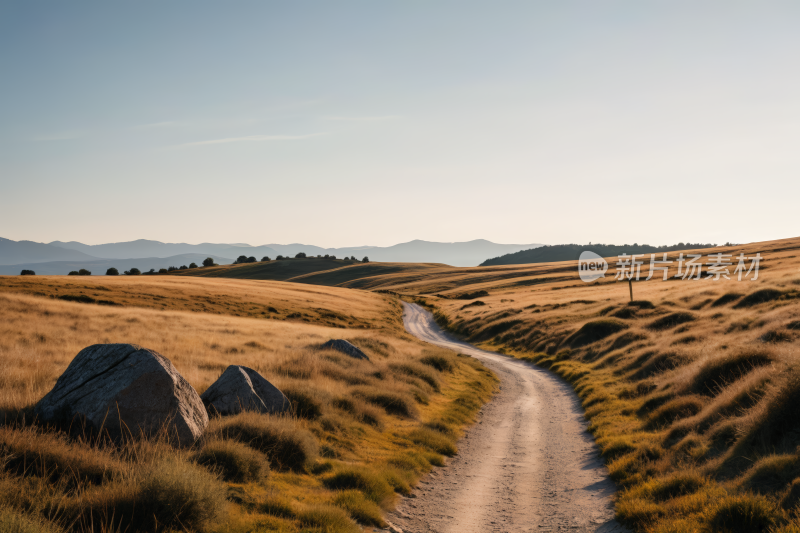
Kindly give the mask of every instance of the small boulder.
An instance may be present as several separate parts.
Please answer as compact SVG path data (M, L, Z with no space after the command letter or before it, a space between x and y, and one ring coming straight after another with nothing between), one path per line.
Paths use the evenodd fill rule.
M262 413L280 413L290 410L291 404L284 394L256 371L247 367L231 365L225 371L220 378L205 391L201 397L203 402L210 412L225 415L235 414L244 411L254 411Z
M323 349L333 349L351 357L357 359L369 360L368 356L363 351L346 340L338 339L331 339L320 347Z
M69 423L76 417L81 417L82 421L95 431L106 430L114 439L129 434L137 434L153 435L165 428L171 441L181 446L191 445L202 435L208 423L208 417L200 397L195 390L180 374L168 359L154 351L131 344L98 344L82 349L59 378L54 388L36 405L35 412L44 421Z

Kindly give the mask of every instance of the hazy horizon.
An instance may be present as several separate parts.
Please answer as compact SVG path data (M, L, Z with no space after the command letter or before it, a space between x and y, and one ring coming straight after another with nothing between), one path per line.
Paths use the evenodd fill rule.
M283 3L141 2L126 4L11 1L0 4L0 64L4 73L0 114L0 235L11 240L72 241L93 244L149 239L175 243L232 242L307 243L323 247L386 246L415 240L462 242L481 238L497 243L603 243L752 242L798 235L795 212L800 164L795 152L800 136L800 74L794 66L800 46L800 5L788 2L673 2L668 4L564 2L550 5L526 2Z

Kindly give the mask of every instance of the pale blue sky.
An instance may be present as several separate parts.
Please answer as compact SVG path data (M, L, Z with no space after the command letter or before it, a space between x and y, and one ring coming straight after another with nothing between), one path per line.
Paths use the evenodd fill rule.
M506 243L565 242L649 243L751 241L800 235L796 211L800 176L800 6L797 2L674 1L572 2L363 1L219 2L55 2L6 0L0 4L0 236L17 240L107 242L147 238L173 242L311 243L323 246L388 245L413 239L459 241L483 238Z

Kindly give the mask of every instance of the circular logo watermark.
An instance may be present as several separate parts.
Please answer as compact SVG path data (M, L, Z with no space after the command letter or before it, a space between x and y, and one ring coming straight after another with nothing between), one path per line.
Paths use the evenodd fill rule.
M604 277L608 269L608 263L602 257L595 253L590 251L585 251L580 254L578 267L581 280L585 282L590 282Z

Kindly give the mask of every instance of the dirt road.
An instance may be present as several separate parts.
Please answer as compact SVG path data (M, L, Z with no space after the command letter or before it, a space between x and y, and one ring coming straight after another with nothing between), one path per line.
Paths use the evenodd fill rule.
M479 421L458 444L459 454L422 481L413 498L405 498L389 519L406 533L436 533L528 532L563 531L617 533L628 531L614 520L611 498L615 490L599 457L576 396L569 386L554 374L521 361L498 354L481 350L451 337L436 325L430 313L415 304L405 304L405 328L419 339L477 357L501 379L501 391L481 412Z

